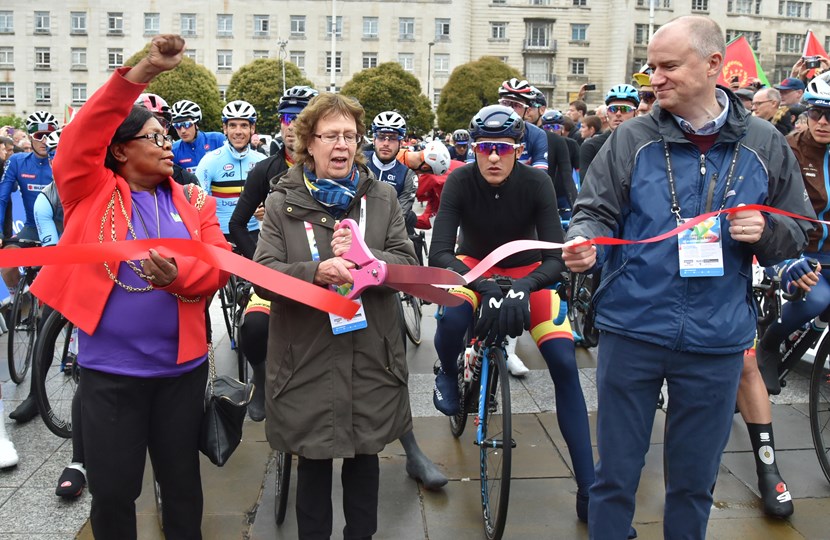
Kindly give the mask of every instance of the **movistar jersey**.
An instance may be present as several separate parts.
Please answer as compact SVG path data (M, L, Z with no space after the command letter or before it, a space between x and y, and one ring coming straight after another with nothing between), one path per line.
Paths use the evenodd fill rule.
M540 128L526 121L525 122L525 133L521 142L525 145L523 152L519 159L521 163L545 170L548 170L548 145L547 138L544 131ZM472 146L468 149L467 160L468 163L475 162L475 155Z
M262 154L252 150L248 145L243 152L239 152L227 141L223 146L207 154L200 162L195 172L203 188L211 195L217 199L217 216L223 233L230 234L228 225L240 195L243 190L248 173L256 163L267 158ZM252 216L248 223L248 231L254 231L260 228L258 220Z
M33 206L38 194L53 180L51 167L47 157L39 157L33 152L16 153L9 157L5 164L5 168L0 185L0 223L4 222L6 209L11 193L19 186L25 211L25 227L36 228L33 210Z
M225 134L218 132L203 132L197 130L196 137L192 143L187 143L182 140L175 141L172 148L174 155L174 162L189 172L194 173L201 160L207 153L220 147L225 143L226 139Z

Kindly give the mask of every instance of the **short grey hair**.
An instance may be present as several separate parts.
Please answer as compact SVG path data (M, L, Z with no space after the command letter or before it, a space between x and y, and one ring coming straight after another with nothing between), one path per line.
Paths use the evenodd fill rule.
M769 88L764 88L759 91L756 95L757 97L758 93L763 92L763 97L769 100L774 101L780 104L781 100L781 93L776 89L771 87Z
M658 32L674 24L679 24L685 26L688 31L690 45L695 52L702 58L706 58L715 53L720 53L722 57L725 57L726 51L726 44L723 31L717 23L711 19L707 17L699 15L685 15L673 19L660 28Z

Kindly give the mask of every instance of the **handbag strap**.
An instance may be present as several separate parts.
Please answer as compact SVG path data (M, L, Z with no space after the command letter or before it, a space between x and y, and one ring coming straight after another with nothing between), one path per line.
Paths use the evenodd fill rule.
M214 349L212 342L208 342L208 361L209 365L208 386L210 390L210 395L212 396L215 394L214 389L214 380L216 376L215 356Z

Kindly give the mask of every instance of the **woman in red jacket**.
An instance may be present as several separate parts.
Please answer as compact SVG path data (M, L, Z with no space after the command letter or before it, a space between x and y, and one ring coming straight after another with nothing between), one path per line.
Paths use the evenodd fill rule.
M144 260L44 267L31 290L48 305L62 313L79 328L80 393L85 464L92 501L90 520L96 539L136 539L135 501L140 493L147 450L163 493L164 532L168 539L199 539L203 503L197 442L208 370L204 311L207 299L227 281L228 275L193 257L165 258L152 248ZM54 162L54 175L65 212L65 229L59 244L105 243L152 238L179 238L197 240L229 250L217 222L215 200L196 189L189 193L173 181L171 141L151 111L132 105L155 75L175 68L181 60L185 42L179 36L165 35L154 37L147 55L134 68L119 68L104 86L95 93L61 134L61 151Z

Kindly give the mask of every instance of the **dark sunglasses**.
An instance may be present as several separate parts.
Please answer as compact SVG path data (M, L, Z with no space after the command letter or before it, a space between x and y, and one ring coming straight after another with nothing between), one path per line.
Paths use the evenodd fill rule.
M645 102L647 103L651 103L656 100L656 96L654 92L646 91L640 91L638 95L639 95L640 100Z
M185 128L183 129L188 129L195 124L191 121L185 121L183 122L173 122L172 124L173 128L177 130L180 129Z
M287 125L294 121L298 116L298 114L294 113L282 113L278 116L280 117L280 122L285 125Z
M521 145L501 142L474 142L472 145L475 151L480 154L487 156L491 155L495 151L500 156L505 156L521 147Z
M808 118L812 120L818 122L823 116L826 122L830 123L830 108L824 108L814 107L806 110L806 114Z
M542 128L548 131L559 131L563 129L563 125L561 124L544 124L543 123Z
M635 107L627 105L611 105L607 107L607 111L612 114L616 114L618 112L625 114L633 112L635 109Z

